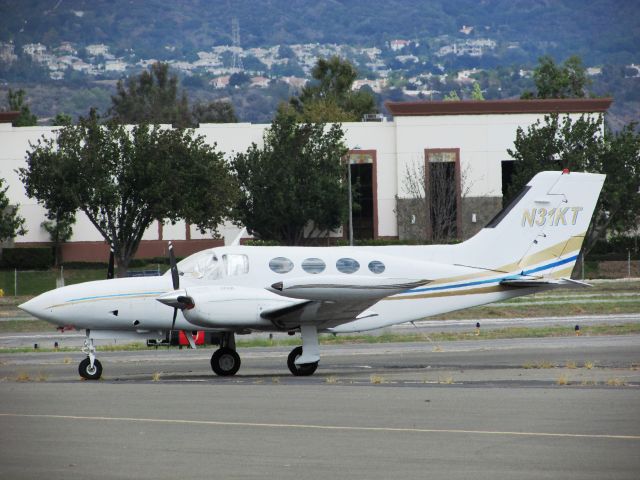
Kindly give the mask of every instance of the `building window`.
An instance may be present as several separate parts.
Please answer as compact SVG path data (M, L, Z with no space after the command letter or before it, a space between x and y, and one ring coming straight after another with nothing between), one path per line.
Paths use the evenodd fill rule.
M378 237L377 212L377 175L376 150L351 150L348 155L351 178L351 183L352 195L354 203L353 216L353 227L354 239L373 239ZM346 235L348 238L348 230L345 228Z
M342 273L350 274L354 273L359 270L360 266L359 262L354 259L350 258L340 258L336 263L336 269Z
M269 268L276 273L283 274L290 272L294 266L293 262L289 259L284 257L276 257L269 262Z
M308 258L303 261L301 266L304 271L311 274L318 274L323 272L326 267L325 263L322 259L316 258Z
M460 160L459 149L425 149L425 195L428 207L427 226L427 236L434 242L442 242L458 238L460 229L460 197L461 193L460 170Z

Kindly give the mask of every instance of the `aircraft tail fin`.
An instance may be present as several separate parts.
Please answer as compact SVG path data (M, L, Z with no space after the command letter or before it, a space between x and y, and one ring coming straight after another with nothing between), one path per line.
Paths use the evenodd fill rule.
M570 277L594 212L606 175L568 172L541 172L532 179L518 196L476 235L462 244L468 257L465 262L469 265L536 278L558 278Z

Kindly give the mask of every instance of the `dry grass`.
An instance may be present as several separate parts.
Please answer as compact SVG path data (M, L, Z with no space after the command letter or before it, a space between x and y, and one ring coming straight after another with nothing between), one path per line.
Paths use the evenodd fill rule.
M336 384L338 381L337 377L333 376L329 376L325 378L325 383L330 384Z
M583 380L581 383L582 386L593 386L597 385L597 382L594 380Z
M567 361L565 365L566 368L571 369L576 369L577 367L577 366L576 362L572 361Z
M39 382L43 382L47 380L48 378L48 374L42 373L44 372L39 372L37 378L35 379Z
M617 377L613 377L615 378L608 379L605 383L609 386L623 386L627 385L627 383L624 379Z
M157 382L160 381L161 377L161 372L154 372L151 378L153 382Z
M570 383L568 376L564 374L562 374L557 378L556 383L558 385L569 385Z
M588 369L589 370L593 369L595 365L594 362L586 361L584 364L584 368Z
M371 375L370 378L370 383L373 384L382 384L386 383L386 381L384 377L379 375Z
M70 364L72 361L73 360L69 357L64 357L63 360L63 364Z
M448 376L441 379L441 378L438 379L438 383L441 384L445 384L449 385L454 383L453 377L452 376Z
M31 379L30 375L26 372L18 372L18 373L15 378L16 381L21 382L26 382L31 381Z
M272 377L272 379L271 379L273 384L279 384L280 382L280 378L278 377Z
M432 352L442 352L443 350L441 346L435 346L432 350Z

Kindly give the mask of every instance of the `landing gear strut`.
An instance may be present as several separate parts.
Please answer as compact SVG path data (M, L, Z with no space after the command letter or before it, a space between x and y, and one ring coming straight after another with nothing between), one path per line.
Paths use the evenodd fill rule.
M84 345L82 349L82 352L87 354L87 358L81 361L79 365L79 373L81 377L87 380L98 380L101 376L103 368L99 360L95 356L96 349L92 339L89 335L90 331L86 331L87 336L84 341Z
M219 349L215 351L211 358L211 365L213 372L220 376L234 376L238 371L241 364L241 360L235 349L235 337L233 332L222 334L220 345Z

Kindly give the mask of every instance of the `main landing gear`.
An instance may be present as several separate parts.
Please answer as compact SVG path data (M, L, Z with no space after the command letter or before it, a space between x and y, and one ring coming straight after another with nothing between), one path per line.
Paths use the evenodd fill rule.
M237 373L241 365L240 357L237 353L235 347L235 337L234 333L223 333L221 339L220 344L220 348L213 353L210 363L213 371L220 376L232 376Z
M313 374L316 370L318 366L319 362L318 361L310 363L300 364L296 364L296 360L303 356L303 346L298 346L292 350L288 356L287 363L288 368L294 376L309 376Z
M83 348L82 347L82 352L87 354L87 358L81 361L79 365L79 373L81 377L87 380L98 380L101 376L103 368L99 360L95 356L96 349L92 339L89 335L90 331L87 330Z
M313 325L301 325L300 330L302 337L303 345L293 349L289 355L287 361L287 365L289 369L294 376L311 376L316 370L320 361L317 327Z

